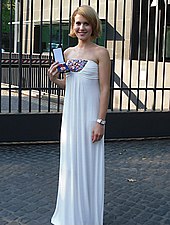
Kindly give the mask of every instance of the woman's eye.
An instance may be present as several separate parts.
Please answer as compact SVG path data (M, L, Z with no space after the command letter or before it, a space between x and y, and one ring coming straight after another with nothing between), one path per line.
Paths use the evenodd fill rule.
M76 25L81 25L81 23L80 22L76 22Z
M82 24L85 26L88 26L89 24L90 23L86 22ZM76 25L81 26L82 23L80 22L76 22Z

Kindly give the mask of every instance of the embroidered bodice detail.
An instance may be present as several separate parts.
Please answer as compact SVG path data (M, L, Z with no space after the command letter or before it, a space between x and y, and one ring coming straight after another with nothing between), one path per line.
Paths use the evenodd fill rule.
M75 59L71 59L73 60L68 60L67 62L68 68L69 66L70 71L74 72L78 72L82 70L88 61L89 60Z

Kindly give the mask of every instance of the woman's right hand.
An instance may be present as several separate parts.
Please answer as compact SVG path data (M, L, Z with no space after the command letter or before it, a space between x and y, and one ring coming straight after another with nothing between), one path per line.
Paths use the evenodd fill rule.
M50 81L55 82L55 80L59 78L60 73L57 68L59 63L60 62L54 62L50 67L48 70L48 74Z

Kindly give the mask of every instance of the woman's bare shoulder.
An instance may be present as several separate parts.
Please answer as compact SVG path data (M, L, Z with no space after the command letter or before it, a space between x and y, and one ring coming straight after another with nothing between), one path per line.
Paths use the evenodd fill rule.
M101 46L97 45L97 49L96 49L98 53L102 54L103 55L107 55L109 53L107 49L103 46Z
M96 45L95 52L95 54L98 60L98 63L100 60L107 59L105 60L110 59L109 53L107 49L106 48L102 46Z
M67 48L64 52L64 56L66 60L68 59L68 55L72 52L75 47L71 47Z

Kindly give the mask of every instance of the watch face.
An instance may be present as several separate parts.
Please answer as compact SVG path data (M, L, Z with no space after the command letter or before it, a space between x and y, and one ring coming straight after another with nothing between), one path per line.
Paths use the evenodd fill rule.
M97 122L102 125L105 125L106 123L107 122L101 119L97 119Z

